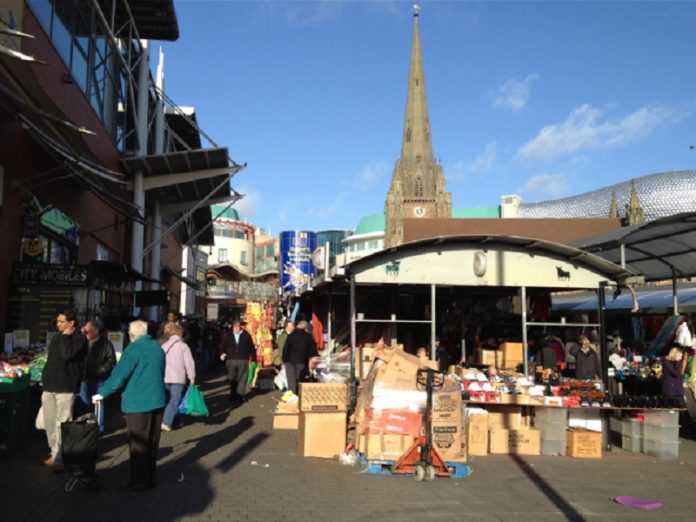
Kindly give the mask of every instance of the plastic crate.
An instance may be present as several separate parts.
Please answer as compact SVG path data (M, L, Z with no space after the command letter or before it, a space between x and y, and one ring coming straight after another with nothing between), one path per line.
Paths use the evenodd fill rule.
M624 450L636 453L641 453L643 450L643 438L639 436L621 435L621 446Z
M536 426L552 424L562 424L567 427L567 410L564 408L545 408L539 407L535 409L534 419Z
M645 423L643 435L645 439L649 439L654 441L671 443L679 441L679 432L680 426L678 425L674 426L670 425L665 426Z
M540 450L542 455L557 455L566 456L566 446L567 442L565 437L562 439L550 439L546 440L542 439L540 443Z
M643 439L643 453L657 457L661 459L676 459L679 455L679 441L673 442L669 442L657 441L649 439Z
M645 414L645 423L649 424L667 426L679 426L679 411L647 411Z
M636 437L642 437L644 432L644 422L639 420L627 418L622 420L622 425L621 434L624 435Z
M0 394L4 394L24 390L28 388L30 383L30 379L28 373L20 377L12 379L0 379Z

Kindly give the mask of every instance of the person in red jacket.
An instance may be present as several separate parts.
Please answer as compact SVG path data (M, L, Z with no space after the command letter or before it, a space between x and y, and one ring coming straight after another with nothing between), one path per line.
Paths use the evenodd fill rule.
M233 323L231 332L227 334L221 345L221 352L220 359L225 362L228 374L228 379L230 383L230 401L235 402L244 402L246 393L246 382L250 359L254 360L256 356L256 350L252 339L249 333L242 329L240 321L236 320Z

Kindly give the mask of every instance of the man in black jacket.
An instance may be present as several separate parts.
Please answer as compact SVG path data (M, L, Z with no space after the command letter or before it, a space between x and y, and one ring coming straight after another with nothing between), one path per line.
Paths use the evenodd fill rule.
M110 375L116 364L116 358L114 346L103 333L103 326L100 320L95 319L83 325L82 332L88 341L88 350L84 367L84 371L79 393L80 403L79 413L84 413L92 410L92 396L99 393L102 384ZM99 409L99 431L104 432L104 407Z
M226 363L230 385L230 400L234 402L241 402L245 401L247 376L249 365L249 360L256 360L256 350L252 339L249 333L242 329L240 321L233 321L232 332L228 333L222 344L220 359Z
M317 349L316 344L311 334L306 331L307 327L307 321L301 321L297 324L297 328L287 337L282 354L289 390L296 394L298 393L298 388L297 384L303 376L308 366L309 359L317 355Z
M87 350L87 342L84 336L77 330L75 314L71 311L66 311L57 315L56 322L56 327L59 333L52 338L49 344L47 358L42 375L42 403L44 422L48 443L52 454L44 460L43 464L49 466L61 465L61 423L72 419L73 404L82 379L85 358Z

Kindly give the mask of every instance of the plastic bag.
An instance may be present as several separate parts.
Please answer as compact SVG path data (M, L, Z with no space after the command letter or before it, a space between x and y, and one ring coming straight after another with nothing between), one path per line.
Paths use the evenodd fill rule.
M247 379L246 383L251 385L254 379L257 363L255 362L251 362L248 368Z
M679 345L683 347L691 347L693 342L691 333L686 323L684 322L679 325L677 330L675 338L675 342Z
M287 378L286 373L284 365L274 379L274 385L281 391L285 391L288 387Z
M188 388L186 393L179 408L179 413L195 416L208 416L209 412L205 402L204 397L197 385L193 384Z

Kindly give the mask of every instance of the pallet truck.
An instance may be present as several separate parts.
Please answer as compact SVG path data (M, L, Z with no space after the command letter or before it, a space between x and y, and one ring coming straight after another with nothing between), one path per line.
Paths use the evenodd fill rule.
M392 474L411 474L416 481L431 481L437 476L450 477L450 470L440 454L432 443L432 419L433 391L442 388L444 383L444 374L431 369L418 369L417 374L417 382L418 388L427 392L426 409L423 416L425 434L418 437L410 448L396 461L391 470Z

